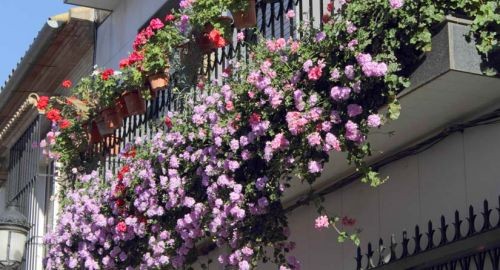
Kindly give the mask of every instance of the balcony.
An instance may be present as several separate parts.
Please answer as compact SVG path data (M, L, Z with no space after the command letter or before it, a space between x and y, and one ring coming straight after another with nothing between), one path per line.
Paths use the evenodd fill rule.
M79 6L93 8L101 10L109 11L113 11L118 5L121 1L119 0L64 0L64 3Z

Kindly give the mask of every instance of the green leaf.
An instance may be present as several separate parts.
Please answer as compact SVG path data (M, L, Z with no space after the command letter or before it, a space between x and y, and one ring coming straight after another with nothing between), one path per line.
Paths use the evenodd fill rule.
M395 100L389 104L388 117L392 120L396 120L399 118L401 109L401 106L398 100Z

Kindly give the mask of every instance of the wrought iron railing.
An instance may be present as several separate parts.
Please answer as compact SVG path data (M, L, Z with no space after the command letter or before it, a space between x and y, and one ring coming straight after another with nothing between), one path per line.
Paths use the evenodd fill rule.
M500 196L496 208L489 207L489 202L485 199L481 212L477 213L473 206L469 205L468 212L465 217L461 217L459 210L455 211L453 222L449 223L444 216L441 216L439 225L435 226L432 220L428 221L426 228L422 230L419 225L415 226L412 237L407 231L403 231L401 240L397 241L393 234L388 244L384 244L383 238L376 244L368 243L365 254L358 246L356 260L358 270L367 269L429 269L466 270L470 269L485 270L491 268L484 268L484 264L493 266L492 270L499 270L500 250ZM433 257L431 252L437 252L439 258L448 256L448 260L432 262L428 262ZM460 254L453 254L454 250L459 250ZM415 257L422 255L420 259Z

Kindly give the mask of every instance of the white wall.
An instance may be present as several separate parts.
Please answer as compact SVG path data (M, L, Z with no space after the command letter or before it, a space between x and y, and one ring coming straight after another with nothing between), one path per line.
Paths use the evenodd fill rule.
M99 27L97 33L96 56L96 63L99 67L116 68L120 60L132 51L132 43L140 27L167 1L163 0L123 0L113 12Z

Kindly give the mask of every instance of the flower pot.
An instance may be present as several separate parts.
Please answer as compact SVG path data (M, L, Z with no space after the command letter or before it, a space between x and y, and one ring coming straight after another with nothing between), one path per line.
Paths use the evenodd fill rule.
M101 115L103 118L107 127L113 130L120 128L123 124L123 120L119 115L115 108L107 108L101 111Z
M126 91L122 96L126 106L128 112L130 116L144 114L146 111L146 103L144 99L140 95L139 91L135 90L133 91Z
M99 132L96 122L92 121L91 124L90 129L85 123L84 130L86 130L89 143L90 144L95 144L99 143L102 139L102 138Z
M168 69L163 73L161 73L148 76L148 79L151 91L155 93L158 91L163 89L167 87L169 82L170 78Z
M255 0L248 0L248 2L247 6L245 10L242 10L232 11L233 18L235 27L239 29L246 28L252 28L256 26L257 25L256 8L256 4Z
M107 136L114 133L114 129L110 128L109 126L104 119L105 118L101 115L100 115L95 119L95 123L97 126L97 128L101 137Z
M122 95L120 98L118 98L116 105L116 110L119 116L123 119L129 117L130 115L129 113L123 97Z

